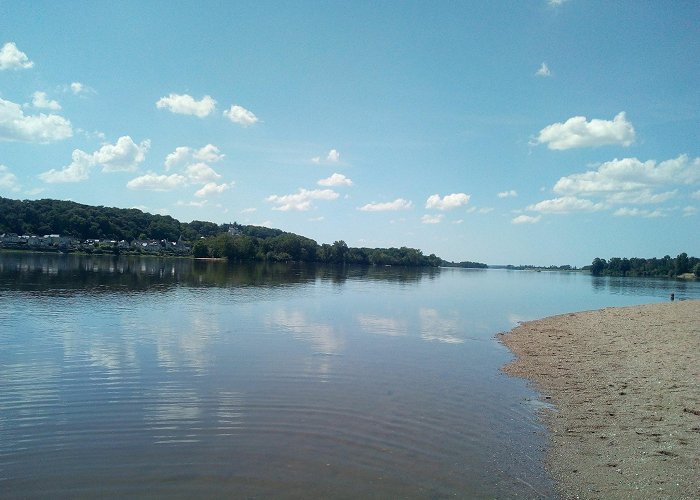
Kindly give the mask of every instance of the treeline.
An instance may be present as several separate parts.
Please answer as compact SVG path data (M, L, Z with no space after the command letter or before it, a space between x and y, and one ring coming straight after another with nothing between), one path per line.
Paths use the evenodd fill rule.
M453 267L473 269L486 269L489 267L487 264L483 263L467 261L457 262L451 262L443 261L441 266L448 267Z
M194 256L200 258L207 257L220 258L224 257L231 261L255 261L284 262L289 261L346 264L417 266L436 267L444 264L441 259L433 254L426 256L419 250L405 247L397 248L351 248L342 240L329 244L318 245L314 240L291 233L283 233L275 236L261 237L249 234L238 234L232 235L228 233L196 241L193 247ZM244 232L246 226L239 226Z
M420 250L409 248L351 248L343 241L320 245L314 240L277 229L233 223L218 225L212 222L198 221L183 223L170 216L154 215L139 210L86 205L73 202L47 199L39 200L14 200L0 197L0 233L13 233L19 235L32 235L58 234L83 240L92 239L121 241L148 240L187 241L193 243L192 251L195 257L225 257L232 261L308 262L437 267L445 263L436 255L424 256Z
M595 258L589 268L591 273L596 276L652 276L674 277L689 273L693 273L696 277L700 277L700 259L693 257L689 257L686 253L682 253L672 259L668 254L662 258L620 258L616 257L612 258L608 261L600 258Z

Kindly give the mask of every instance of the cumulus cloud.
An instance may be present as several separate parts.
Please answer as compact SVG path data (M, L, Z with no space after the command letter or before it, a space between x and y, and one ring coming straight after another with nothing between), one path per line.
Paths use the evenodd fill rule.
M220 194L226 191L234 186L234 182L228 183L217 184L214 182L208 182L201 188L195 192L195 196L200 197L206 197L213 194Z
M93 156L78 149L72 152L72 162L67 166L59 170L53 169L39 174L39 178L46 183L68 183L79 182L88 179L90 171L94 165Z
M558 214L564 214L583 211L592 212L601 210L607 207L602 203L595 203L590 200L577 198L573 196L566 196L548 200L545 200L527 207L527 210L543 213Z
M700 201L700 190L696 191L691 194L691 198L695 199L699 199Z
M421 217L421 222L424 224L436 224L440 223L443 220L444 216L443 214L434 215L426 214Z
M698 211L697 207L691 206L687 206L683 208L683 216L686 217L694 216Z
M71 90L73 94L77 95L84 92L87 88L80 82L72 82L70 85L70 90Z
M19 50L14 42L6 42L0 50L0 70L19 69L27 69L32 68L34 64L25 53Z
M412 208L412 202L398 197L395 201L379 203L373 202L358 208L362 211L372 212L393 211L406 210Z
M536 142L540 144L547 144L548 149L557 150L564 150L585 147L594 147L606 145L616 145L629 146L635 141L635 131L631 123L627 120L624 112L619 112L612 121L608 120L594 119L587 121L585 116L577 116L570 118L565 123L555 123L547 126L540 131Z
M561 194L598 193L621 191L629 191L666 185L683 184L691 184L700 181L700 158L691 159L686 155L682 155L677 158L668 160L658 163L653 160L642 162L636 158L616 159L602 164L595 170L589 171L560 178L554 186L554 191Z
M201 162L189 165L185 168L184 172L189 181L193 183L198 183L203 184L215 181L221 177L215 170L205 163Z
M542 216L537 216L519 215L511 220L511 223L516 225L521 224L534 224L540 221L541 217Z
M156 103L156 107L160 109L164 108L176 114L193 115L202 118L207 116L214 111L217 102L207 94L202 99L198 101L188 94L179 94L171 93L169 96L160 98Z
M19 191L20 188L17 176L11 172L9 168L4 165L0 164L0 190L5 190L14 192Z
M326 160L330 162L336 163L339 162L340 158L340 153L335 149L331 149L327 155Z
M620 208L613 213L614 216L623 217L623 216L638 217L653 218L662 217L666 216L666 212L660 209L652 210L643 209L637 208L630 208L624 207Z
M245 127L256 123L259 121L256 115L250 111L241 106L237 105L233 105L227 110L223 112L224 116L228 117L232 122L237 123Z
M177 165L187 164L195 162L202 162L211 163L219 161L225 157L214 144L208 144L199 150L188 147L178 147L171 153L167 155L164 163L167 170Z
M551 76L551 72L549 68L545 62L542 62L541 66L539 68L536 72L535 74L536 76L545 77L549 77Z
M700 180L700 158L691 159L685 154L676 158L660 162L653 160L643 162L635 158L616 159L599 165L596 169L563 177L556 182L553 191L560 196L528 206L527 210L543 213L561 214L577 212L592 212L612 209L621 205L660 205L671 200L682 197L682 189L671 187L696 185ZM669 208L632 208L624 206L615 211L612 215L621 216L658 217L667 215Z
M333 173L329 178L322 179L317 182L318 185L329 187L338 186L352 186L353 184L352 180L346 177L345 175L337 173Z
M442 198L437 194L432 195L427 199L425 208L430 209L447 210L451 210L467 204L471 196L464 193L454 193L452 194L446 195Z
M37 91L32 94L32 105L36 108L56 110L60 110L61 108L60 104L54 100L48 99L46 92Z
M150 140L144 140L138 145L128 136L122 136L113 144L105 144L98 150L90 154L78 149L73 151L71 164L61 169L52 169L39 175L40 179L48 183L63 183L78 182L88 179L91 169L96 166L101 166L103 172L134 171L145 159L146 154L150 147Z
M649 189L645 189L640 191L623 191L610 194L605 197L606 201L611 204L657 204L665 202L676 197L678 193L678 190L669 191L658 193L654 193Z
M100 149L93 154L93 160L96 165L102 166L102 172L134 171L145 159L146 154L150 148L150 140L145 140L138 144L135 143L130 136L123 136L118 139L116 143L103 145Z
M62 140L72 137L73 133L70 121L59 115L51 114L25 115L20 105L0 98L0 140L46 143Z
M241 211L242 214L253 213L257 211L257 208L251 207L250 207L242 210Z
M471 213L485 214L490 213L494 211L494 207L476 207L474 206L467 209L467 213L473 214Z
M330 189L318 190L308 190L301 188L298 193L279 196L280 195L272 195L266 198L267 202L274 204L273 210L284 211L307 211L313 207L312 202L315 200L334 200L338 198L340 194Z
M180 200L179 199L176 203L177 206L183 206L188 207L201 208L205 206L208 202L208 200L194 201L187 201L187 202Z
M517 191L513 190L507 190L509 191L505 191L497 193L497 198L502 198L517 197Z
M187 181L186 177L176 173L168 175L163 174L161 175L151 172L140 176L139 176L131 180L127 183L127 188L135 190L169 191L187 186Z

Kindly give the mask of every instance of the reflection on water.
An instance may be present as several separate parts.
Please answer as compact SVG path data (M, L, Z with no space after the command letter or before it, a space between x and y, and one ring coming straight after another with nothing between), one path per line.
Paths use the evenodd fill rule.
M699 283L664 280L621 280L576 274L313 266L266 264L229 266L222 262L148 258L0 253L0 489L2 498L100 496L352 498L547 497L553 490L542 464L546 436L529 401L537 396L522 381L498 373L511 354L494 340L494 334L522 320L569 311L663 300L673 291L679 299L700 297Z

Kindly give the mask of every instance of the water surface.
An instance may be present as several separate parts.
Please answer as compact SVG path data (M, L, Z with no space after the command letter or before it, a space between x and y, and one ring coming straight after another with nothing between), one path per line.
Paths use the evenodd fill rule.
M498 372L512 356L493 336L521 321L571 311L666 300L673 291L678 299L700 297L699 283L664 280L595 278L581 273L547 273L445 269L433 270L285 265L244 265L159 258L121 258L0 252L0 489L3 497L117 497L438 498L551 497L554 489L542 466L546 434L536 419L535 393L522 381Z

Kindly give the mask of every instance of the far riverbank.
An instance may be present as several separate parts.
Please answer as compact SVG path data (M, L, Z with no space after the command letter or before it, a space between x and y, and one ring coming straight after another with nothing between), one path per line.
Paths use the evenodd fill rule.
M567 314L525 323L499 338L518 358L504 368L505 373L531 379L554 409L543 411L543 418L551 433L547 464L559 486L563 498L700 498L700 486L700 393L700 301L693 300Z

